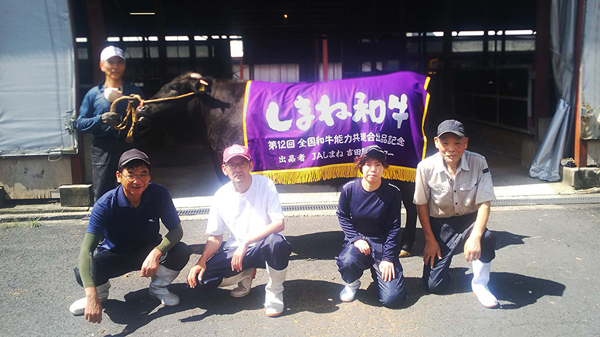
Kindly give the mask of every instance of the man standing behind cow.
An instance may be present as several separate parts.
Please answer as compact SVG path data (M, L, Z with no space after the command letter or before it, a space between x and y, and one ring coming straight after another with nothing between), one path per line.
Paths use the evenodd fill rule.
M434 142L439 153L425 159L417 165L416 186L414 200L425 238L423 281L427 289L433 293L443 292L450 284L449 267L454 253L464 249L464 256L467 262L472 262L473 269L472 290L482 305L488 308L497 307L499 302L487 287L490 275L490 263L495 257L495 238L486 227L490 210L490 201L495 199L491 175L485 158L478 154L466 151L468 143L462 123L455 120L447 120L439 124Z
M137 86L124 82L122 78L125 68L125 57L122 49L112 46L107 46L100 54L100 67L105 76L105 80L89 90L82 102L75 128L83 132L92 132L93 136L92 147L92 168L94 200L95 202L105 193L116 186L115 173L120 154L132 146L124 142L127 131L118 131L112 127L120 123L126 112L127 103L126 99L116 104L116 112L110 112L111 103L122 95L138 94L143 97L143 93Z
M223 151L222 171L232 181L219 189L215 194L209 216L207 228L208 239L201 257L188 273L188 285L193 288L210 289L220 286L239 285L229 293L234 297L245 297L250 291L255 268L266 268L270 279L265 288L265 312L267 316L278 316L284 311L283 294L283 285L291 252L291 244L280 233L284 228L284 218L275 185L270 179L260 175L251 175L253 164L248 149L243 146L235 144ZM226 243L222 245L225 228L231 233Z

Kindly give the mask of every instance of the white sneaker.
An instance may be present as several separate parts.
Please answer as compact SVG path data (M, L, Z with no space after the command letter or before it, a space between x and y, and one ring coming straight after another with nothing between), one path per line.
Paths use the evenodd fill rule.
M355 297L357 291L360 287L361 283L360 280L357 280L351 283L347 283L343 289L340 293L340 300L344 302L348 302L352 301Z

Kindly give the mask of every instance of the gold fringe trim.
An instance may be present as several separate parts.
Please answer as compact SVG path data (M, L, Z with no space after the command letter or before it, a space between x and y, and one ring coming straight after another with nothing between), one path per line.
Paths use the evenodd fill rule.
M250 94L251 80L249 80L246 85L245 92L243 107L243 130L244 146L248 147L247 126L247 115L248 103Z
M252 174L261 174L273 180L277 184L289 184L306 183L337 178L350 178L362 176L355 167L355 163L347 163L343 164L338 164L319 167L314 167L298 169L278 170L271 170L256 172ZM390 165L383 173L384 178L388 179L415 182L416 169Z

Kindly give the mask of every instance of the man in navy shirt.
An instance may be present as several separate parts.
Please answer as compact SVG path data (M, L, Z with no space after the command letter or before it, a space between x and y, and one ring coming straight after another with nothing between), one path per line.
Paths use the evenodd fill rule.
M98 200L105 192L114 188L116 184L114 172L117 168L117 161L122 152L132 145L124 142L127 130L118 131L112 127L120 123L126 112L127 100L123 100L117 103L115 112L110 112L111 103L121 95L127 96L133 94L140 95L143 99L143 93L137 86L124 82L122 78L125 68L125 57L123 51L119 47L109 46L102 51L101 56L100 68L105 74L105 80L96 86L90 89L83 99L76 124L76 128L83 132L92 132L94 137L92 143L92 166L94 201Z
M79 268L75 272L78 283L85 288L86 297L74 302L69 309L75 315L85 314L85 320L98 323L102 320L102 302L108 298L109 280L135 270L140 270L141 277L151 277L149 292L151 297L158 299L165 305L172 306L179 304L178 296L168 291L167 287L177 276L189 260L190 252L187 246L180 241L183 235L179 217L167 190L161 185L150 183L150 163L147 155L136 148L123 153L119 160L116 178L120 185L103 195L94 205L79 256ZM169 231L163 239L159 233L159 219Z

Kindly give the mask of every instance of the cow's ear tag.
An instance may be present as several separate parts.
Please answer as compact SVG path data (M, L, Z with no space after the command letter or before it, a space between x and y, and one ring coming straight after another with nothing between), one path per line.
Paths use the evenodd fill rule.
M203 92L207 91L207 88L209 84L205 80L201 79L200 78L199 83L200 84L198 90L199 92Z

